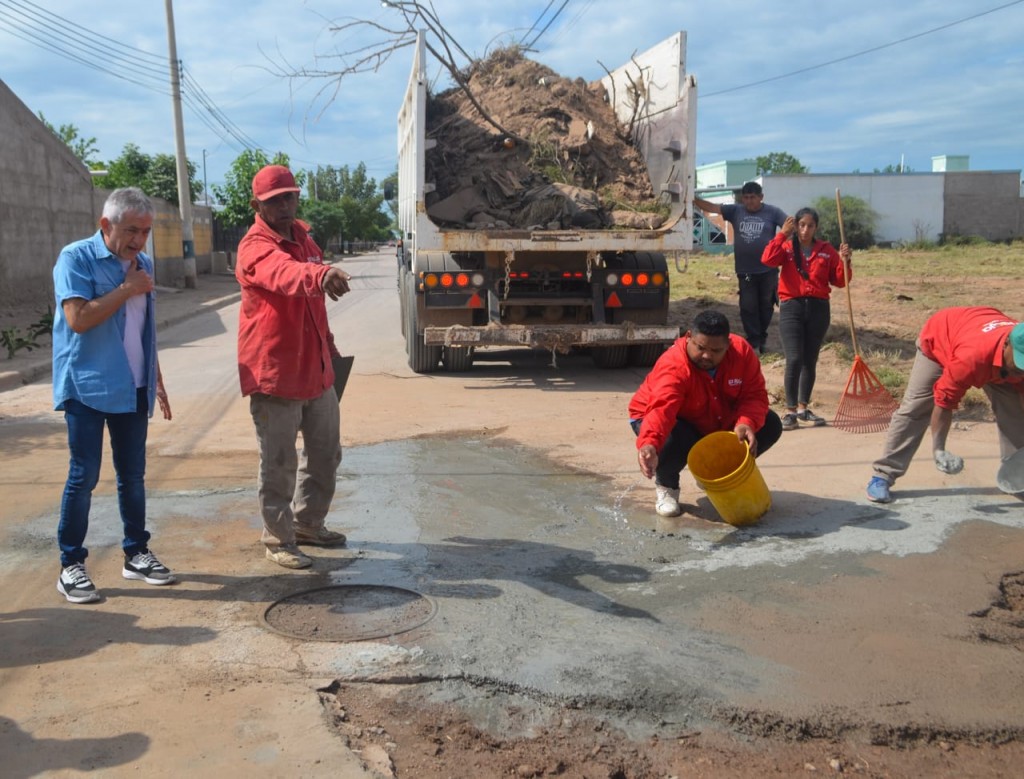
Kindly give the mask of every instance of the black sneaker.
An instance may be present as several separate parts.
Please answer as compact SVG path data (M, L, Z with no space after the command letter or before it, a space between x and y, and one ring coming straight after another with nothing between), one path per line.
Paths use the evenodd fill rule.
M57 589L70 603L88 603L100 600L100 596L87 573L83 563L75 563L62 568L57 585Z
M808 409L805 409L798 412L796 416L799 421L811 424L814 426L826 426L826 419L816 415Z
M122 573L124 579L141 580L152 585L163 585L173 583L175 579L171 571L158 560L149 550L137 554L130 558L126 557Z
M797 414L793 413L787 413L782 418L782 430L794 430L798 428Z

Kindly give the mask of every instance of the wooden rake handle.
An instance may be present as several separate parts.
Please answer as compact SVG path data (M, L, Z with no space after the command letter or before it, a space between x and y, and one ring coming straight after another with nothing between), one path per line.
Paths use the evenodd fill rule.
M847 260L844 270L846 278L846 283L845 287L852 345L856 358L860 358L860 354L855 332L851 292L850 287L850 264ZM838 226L840 233L840 244L846 243L840 193L840 189L838 187L835 194Z

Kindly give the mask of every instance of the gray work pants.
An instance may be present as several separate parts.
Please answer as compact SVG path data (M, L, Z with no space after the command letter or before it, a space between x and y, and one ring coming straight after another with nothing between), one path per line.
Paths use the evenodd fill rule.
M336 472L342 458L339 403L333 387L329 387L318 397L307 401L285 399L257 393L250 396L250 411L255 424L260 456L257 490L259 508L263 522L262 542L271 548L294 544L296 527L315 534L323 525L335 492ZM297 436L301 431L303 444L300 456L297 448Z
M873 463L874 472L892 483L906 472L929 427L934 404L933 388L942 373L942 366L927 357L918 349L902 401L889 426L883 456ZM1021 394L1007 384L986 384L983 389L989 399L995 416L999 437L1001 459L1006 460L1024 445L1024 405Z

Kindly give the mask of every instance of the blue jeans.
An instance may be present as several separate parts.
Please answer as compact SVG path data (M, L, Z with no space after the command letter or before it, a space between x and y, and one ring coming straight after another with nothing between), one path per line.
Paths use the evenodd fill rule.
M89 553L84 544L87 532L92 493L99 479L102 457L104 426L109 430L117 488L118 502L124 531L123 550L128 557L146 551L150 535L146 530L145 484L146 446L148 427L147 390L141 387L137 392L137 409L134 413L102 413L70 398L64 403L70 455L69 471L63 494L57 534L62 566L84 562Z

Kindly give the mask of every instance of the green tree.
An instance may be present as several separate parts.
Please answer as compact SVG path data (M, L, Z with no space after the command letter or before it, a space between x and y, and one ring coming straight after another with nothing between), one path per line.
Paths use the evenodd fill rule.
M331 204L340 209L340 233L327 225L335 225L335 210L314 208L308 203L304 204L302 214L315 227L314 219L323 219L321 230L326 229L332 238L343 233L346 240L381 240L388 237L393 218L382 211L384 196L374 179L368 176L365 163L359 163L354 169L344 166L339 168L318 166L317 170L310 175L307 189L311 201L323 204Z
M381 240L387 238L391 219L381 210L384 202L384 197L375 180L367 176L365 164L359 163L351 173L346 166L341 169L342 197L341 202L346 215L346 224L351 238L366 240Z
M786 152L773 152L756 158L756 175L773 174L791 174L808 173L809 169L805 166L794 156Z
M397 170L381 181L381 188L384 195L384 202L387 207L390 219L390 223L388 227L389 231L398 234L400 230L398 222L398 174Z
M140 150L138 146L132 143L127 143L123 148L121 155L107 164L107 174L99 183L106 188L112 189L131 186L142 187L151 162L150 158Z
M912 168L901 162L894 164L890 164L881 169L876 168L872 171L875 173L890 174L899 174L913 172Z
M841 196L844 230L846 241L853 249L866 249L874 245L874 232L878 216L864 199L853 196ZM841 241L835 198L819 197L811 205L819 213L819 224L817 235L820 239L828 241L834 246L839 248Z
M62 124L58 129L45 118L44 114L40 111L38 117L42 123L62 141L82 163L91 169L98 169L101 163L95 156L98 152L96 137L86 138L82 137L78 128L72 124Z
M343 189L342 170L329 166L323 167L319 166L309 177L307 188L309 198L323 202L335 202L340 201Z
M218 213L218 218L226 224L232 226L242 226L251 225L254 221L254 212L250 204L252 197L252 181L256 173L267 164L290 165L288 156L278 151L271 160L262 150L246 149L234 160L226 174L224 186L214 184L211 188L214 195L224 208ZM302 172L292 172L296 174L296 183L301 188L305 178Z
M320 247L326 251L332 243L343 241L346 232L345 227L345 214L339 201L330 202L308 199L302 202L301 217L310 224L310 231L314 239Z
M107 175L98 181L101 186L111 189L132 186L140 188L148 195L161 198L173 204L178 204L177 173L176 156L169 154L159 154L152 156L143 153L136 144L128 143L124 147L120 156L107 164ZM202 185L197 179L197 166L189 160L187 164L191 201L195 203L202 191Z
M157 154L150 158L150 164L142 188L149 195L162 198L174 204L178 204L177 175L177 161L174 155L163 153ZM190 190L191 202L196 203L202 193L202 184L197 179L197 167L191 160L186 162Z

